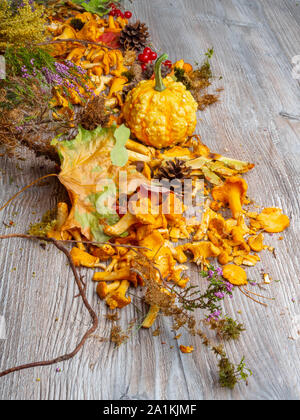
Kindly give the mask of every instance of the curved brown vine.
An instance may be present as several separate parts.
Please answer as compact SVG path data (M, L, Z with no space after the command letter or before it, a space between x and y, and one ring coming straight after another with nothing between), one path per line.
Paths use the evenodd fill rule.
M41 241L45 241L51 243L59 250L65 254L70 264L72 271L74 275L75 281L79 290L79 295L82 299L83 302L91 317L92 321L92 325L84 335L73 351L64 355L59 356L51 360L35 362L30 363L10 368L0 372L0 377L3 377L9 374L19 371L36 367L45 366L51 365L63 362L73 358L82 348L89 337L94 333L98 326L98 318L95 312L92 308L87 299L80 277L76 268L72 260L70 253L67 248L62 245L62 243L53 239L41 237L22 234L14 234L10 235L4 235L0 236L0 240L16 238L28 239Z

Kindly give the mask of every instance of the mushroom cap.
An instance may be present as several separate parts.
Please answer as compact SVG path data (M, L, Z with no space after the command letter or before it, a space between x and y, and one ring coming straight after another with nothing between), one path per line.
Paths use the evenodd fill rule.
M118 308L121 309L130 304L131 303L131 299L130 297L128 298L117 290L116 292L109 296L106 300L107 303L110 308L110 309L114 309Z
M243 203L246 197L246 195L248 188L247 182L242 178L238 176L233 176L226 179L225 183L221 186L214 187L212 191L212 195L214 199L228 204L230 191L235 187L239 187L238 188L240 192L241 199L241 203Z
M78 267L81 266L88 267L92 267L96 265L99 261L99 258L95 257L84 251L76 247L73 247L70 253L71 256L73 261L74 265Z
M208 258L214 257L218 257L220 255L221 251L221 250L212 243L210 242L203 241L201 242L190 243L183 245L183 250L192 252L194 258L193 261L198 264L201 262L205 263L206 262Z
M288 226L289 228L290 222L289 217L283 214L281 209L277 208L265 208L262 212L256 219L260 224L265 231L271 233L278 233L284 231Z
M228 264L230 265L226 265L223 269L223 277L227 280L232 284L237 286L246 285L248 284L247 279L247 275L244 269L238 266L233 264Z
M264 237L263 234L258 234L260 235L257 235L249 237L248 242L248 244L252 250L256 252L260 252L263 250L264 246L263 241L264 241Z
M108 290L107 283L105 282L99 282L96 289L97 293L100 298L100 299L104 299L107 295L108 294Z

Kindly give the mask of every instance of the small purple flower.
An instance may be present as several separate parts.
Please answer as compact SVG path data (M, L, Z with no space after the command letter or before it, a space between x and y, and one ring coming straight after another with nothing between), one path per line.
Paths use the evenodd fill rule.
M75 67L75 64L69 60L65 60L65 65L69 68L71 68Z
M214 276L214 271L210 270L209 269L208 276L211 280Z
M219 266L216 270L216 271L219 276L222 276L223 274L223 269L220 267Z
M30 62L33 67L34 63L34 61L33 57L30 61Z
M63 85L64 81L62 77L58 74L53 72L47 68L43 66L42 70L46 80L48 84L52 84Z
M228 292L232 292L233 289L233 285L231 283L227 282L226 281L225 285Z
M58 72L65 76L69 76L69 67L66 65L62 63L56 62L54 63L56 64L54 64L57 71Z
M215 293L215 296L220 299L224 299L225 295L226 294L222 292L219 292Z
M221 311L219 310L214 312L210 315L209 315L207 319L209 320L213 319L218 320L221 314Z
M86 69L83 69L83 68L79 66L75 66L76 69L79 74L82 75L86 74L87 70L86 72Z

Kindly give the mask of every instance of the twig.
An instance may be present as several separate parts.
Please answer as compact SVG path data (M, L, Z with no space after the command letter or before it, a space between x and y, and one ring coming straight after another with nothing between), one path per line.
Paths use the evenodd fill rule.
M255 299L250 295L249 295L241 288L238 289L241 291L242 295L243 294L250 299L259 304L263 306L268 307L268 304L263 303Z
M249 294L262 298L268 300L274 301L275 299L276 298L271 298L257 294L245 288L243 288L244 291Z
M18 192L3 205L0 209L0 211L1 211L5 208L16 198L21 194L32 186L44 179L51 177L56 177L59 175L55 174L48 174L50 175L43 176L39 178L23 188Z
M41 240L51 243L58 249L63 252L66 256L69 262L81 297L83 302L91 317L92 321L92 325L89 329L84 335L81 340L73 351L67 354L63 355L51 360L35 362L22 365L11 368L0 372L0 377L3 377L9 374L19 371L36 367L42 366L46 366L55 364L66 361L74 357L81 349L84 345L86 341L96 330L98 326L98 318L96 314L90 305L87 299L80 277L71 257L70 252L62 244L55 240L50 238L46 238L35 236L16 234L14 235L5 235L0 236L0 240L2 239L19 238L31 239L40 241Z

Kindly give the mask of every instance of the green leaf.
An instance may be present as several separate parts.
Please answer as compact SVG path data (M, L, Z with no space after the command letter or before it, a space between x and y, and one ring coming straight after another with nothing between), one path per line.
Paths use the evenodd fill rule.
M111 154L111 158L112 164L116 166L121 167L125 166L128 161L128 152L125 146L127 142L130 137L130 130L123 124L115 130L114 135L116 142L115 147L112 149Z
M126 148L124 147L114 147L114 148L111 152L111 160L113 165L116 166L120 167L124 167L128 161L128 152Z
M97 14L100 16L106 15L110 10L109 4L111 0L72 0L74 4L78 4L84 8L87 12L91 12L92 13Z
M115 130L114 136L116 140L116 146L125 146L127 142L130 137L130 129L128 128L123 124Z

